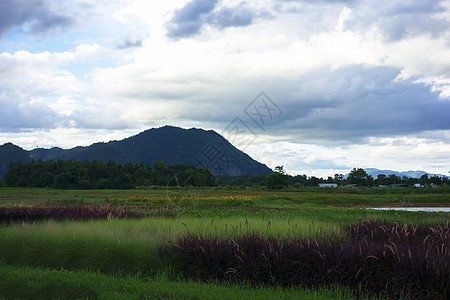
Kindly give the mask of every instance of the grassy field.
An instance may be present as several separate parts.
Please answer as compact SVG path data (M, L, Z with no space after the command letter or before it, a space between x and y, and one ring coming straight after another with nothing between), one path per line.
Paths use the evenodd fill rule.
M168 217L156 217L136 219L122 219L108 218L103 220L81 221L70 220L62 221L47 220L31 223L4 224L0 226L0 294L7 298L54 298L58 295L64 298L101 298L118 299L149 298L201 299L210 298L211 294L228 299L256 298L285 299L295 298L310 299L351 299L349 292L344 287L322 288L318 291L299 288L253 287L223 283L201 283L178 278L176 260L162 249L182 235L215 236L221 238L233 238L250 233L267 238L273 237L322 238L341 236L345 227L365 219L385 220L391 223L428 224L446 224L450 219L450 213L390 211L377 211L363 208L410 205L415 206L450 206L450 193L446 190L411 190L405 189L364 191L349 189L307 189L296 191L260 191L246 190L238 191L187 189L159 190L75 190L19 189L1 188L0 193L0 206L55 206L94 205L128 206L134 209L165 207L174 212ZM52 292L48 286L55 286Z
M37 268L10 266L0 263L0 295L8 295L8 298L21 299L206 299L210 300L212 296L216 299L304 299L308 300L349 299L356 299L351 294L340 287L333 287L316 290L297 288L282 288L252 287L244 285L209 283L196 282L182 279L174 280L162 273L152 277L107 275L97 272L58 270L46 268Z
M309 206L353 207L395 207L408 205L413 206L450 206L450 188L444 187L431 188L375 188L371 189L333 188L305 188L293 191L260 191L248 189L240 190L192 189L128 190L64 190L44 189L0 188L0 205L9 205L56 204L54 203L70 205L107 203L120 204L136 204L174 206L239 206L261 208L303 208Z

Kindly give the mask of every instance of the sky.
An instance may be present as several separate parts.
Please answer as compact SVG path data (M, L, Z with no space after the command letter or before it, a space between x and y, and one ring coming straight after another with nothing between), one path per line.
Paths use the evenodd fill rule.
M25 149L59 147L66 148L125 138L147 129L168 125L217 131L250 156L273 169L281 164L290 175L304 174L322 177L348 173L352 168L375 168L401 171L420 170L446 175L450 170L450 1L424 0L260 0L256 1L224 0L0 0L0 144L11 142Z

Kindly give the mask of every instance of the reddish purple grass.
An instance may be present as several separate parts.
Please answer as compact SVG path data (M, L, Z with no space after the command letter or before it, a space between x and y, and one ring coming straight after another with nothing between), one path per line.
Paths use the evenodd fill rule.
M345 240L333 239L313 239L305 240L289 238L267 238L260 235L249 234L236 238L221 239L213 235L205 236L186 235L180 238L174 246L183 274L195 279L207 281L212 280L239 282L245 281L254 284L289 286L300 286L310 288L339 284L351 288L357 296L383 295L393 299L450 299L450 234L449 225L423 226L389 224L371 221L373 222L360 222L348 228L349 238Z
M168 208L163 208L143 209L139 207L127 206L97 205L83 205L81 206L44 206L22 207L10 206L0 207L0 223L23 222L32 222L49 219L56 220L88 220L114 218L140 218L148 216L174 216L176 212Z

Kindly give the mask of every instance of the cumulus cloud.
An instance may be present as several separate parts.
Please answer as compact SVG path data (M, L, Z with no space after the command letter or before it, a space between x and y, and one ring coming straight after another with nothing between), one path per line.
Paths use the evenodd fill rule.
M19 141L21 135L12 133L34 129L51 146L80 144L71 134L85 134L84 140L96 141L101 133L134 131L168 124L186 127L196 126L221 132L238 116L259 136L248 149L250 154L273 167L282 163L290 172L315 175L314 170L322 170L331 176L353 167L403 168L414 160L417 167L433 171L432 167L442 168L448 159L450 95L449 4L443 1L395 0L388 1L276 0L245 1L191 0L181 6L177 0L157 1L111 1L71 0L66 1L32 0L27 8L24 0L6 0L1 8L0 33L5 35L5 52L0 54L0 127L4 137ZM283 112L262 130L245 113L245 109L262 90L267 93ZM36 44L30 45L20 37L21 32L36 33L69 26L77 17L75 32L62 32L56 37L48 35ZM37 142L30 134L27 138L30 144ZM63 19L70 9L71 13L65 24ZM83 7L89 10L81 15L78 10Z
M14 131L26 129L31 129L44 128L49 129L59 127L64 120L64 117L60 115L53 110L41 99L32 99L18 103L12 103L0 97L0 131Z
M117 47L117 48L123 50L121 49L135 48L139 48L143 46L143 44L142 39L132 39L128 37L125 38L118 42Z
M190 37L198 34L204 25L209 25L221 29L229 27L239 27L251 25L254 19L254 18L264 14L250 8L245 2L241 2L233 7L221 6L218 0L193 0L189 2L182 8L175 11L173 16L168 25L167 36L174 38L181 38Z
M208 17L208 23L220 29L231 27L239 27L246 26L251 24L255 16L255 12L250 9L245 3L242 2L234 7L224 7Z
M351 8L351 14L345 23L347 30L366 32L376 30L380 31L386 40L390 41L394 41L412 37L424 34L428 34L435 37L442 35L448 32L450 23L448 16L448 8L443 0L422 1L418 0L406 1L397 0L391 1L377 1L367 0L365 1L349 1L346 5Z
M285 112L283 118L285 123L279 126L284 132L292 134L294 139L303 141L324 140L354 143L366 137L375 136L391 136L406 135L429 130L450 130L450 119L448 115L450 108L450 102L439 97L439 93L430 91L430 87L425 84L417 83L412 80L396 81L400 70L388 67L373 67L361 65L355 65L332 70L320 69L302 75L297 81L288 83L281 83L287 92L276 94L275 98L286 99L281 104Z
M0 35L14 28L19 28L24 32L35 34L44 33L52 29L59 28L64 28L73 25L74 19L67 15L53 10L49 2L45 0L2 0L0 7Z
M25 51L18 51L14 54L4 53L0 54L0 104L0 128L4 131L20 131L28 128L53 128L66 125L66 119L63 113L53 110L51 103L57 102L58 98L71 93L77 93L82 90L82 85L69 71L58 69L58 66L67 59L71 60L73 55L67 55L63 53L53 54L46 52L35 54Z
M183 8L176 10L172 19L168 27L168 36L174 38L178 38L191 36L197 34L200 30L207 16L215 7L219 0L192 0L186 4Z
M426 1L414 0L412 1L384 1L382 4L378 1L365 1L359 4L353 12L352 17L346 23L348 29L357 30L368 30L374 27L382 31L385 37L389 40L398 40L425 33L434 36L439 36L449 31L450 20L441 14L446 11L443 0L436 0Z
M372 0L357 1L351 0L334 1L330 0L313 1L305 0L277 0L274 5L274 8L281 12L288 12L303 15L306 13L313 14L320 10L316 17L322 18L325 12L331 10L345 6L352 12L345 21L345 29L364 34L370 34L379 33L387 41L394 41L426 34L436 37L444 35L449 32L450 25L449 10L446 0L432 0L428 1L414 0L409 1L397 0L376 1ZM321 25L316 22L312 22L317 26Z

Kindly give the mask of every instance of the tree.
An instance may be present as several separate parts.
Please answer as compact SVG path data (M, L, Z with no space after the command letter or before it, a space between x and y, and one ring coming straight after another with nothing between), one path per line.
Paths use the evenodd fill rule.
M384 174L378 174L378 175L375 181L377 183L375 184L381 185L385 185L389 184L389 182L387 176Z
M307 175L303 174L304 175L295 175L297 176L293 177L293 181L296 186L303 186L307 185L308 181Z
M279 173L283 175L286 175L286 172L284 170L284 166L276 166L275 168L275 172Z
M344 175L342 174L335 174L334 177L334 181L337 183L342 182L344 179Z
M135 184L138 186L144 186L146 187L152 185L154 181L154 175L149 168L147 168L143 162L139 165L139 167L135 173Z
M310 176L312 177L309 177L308 181L307 186L319 186L319 184L321 181L321 179L314 176Z
M267 176L266 181L266 186L271 189L281 189L289 185L290 181L290 176L286 174L286 173L283 168L283 166L279 166L275 167L275 172L272 174Z
M168 184L168 170L166 167L165 163L161 161L154 161L153 164L152 168L154 177L154 180L156 185L165 186Z
M421 185L425 185L430 183L429 181L428 174L424 174L420 177L420 181L419 181Z
M401 177L398 176L394 174L391 174L388 176L389 184L397 184L402 183Z
M356 184L362 186L367 185L371 185L373 182L373 177L367 174L367 173L364 169L360 168L353 168L348 177L348 182L351 184Z

